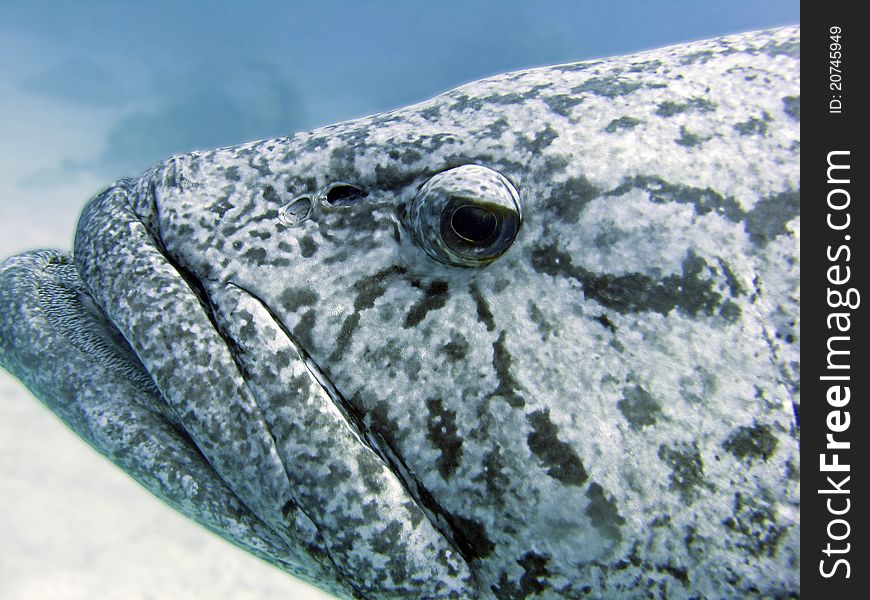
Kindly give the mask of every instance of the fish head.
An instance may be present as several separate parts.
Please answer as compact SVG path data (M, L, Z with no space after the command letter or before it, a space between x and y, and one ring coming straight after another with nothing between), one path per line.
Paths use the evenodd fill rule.
M470 84L418 105L291 136L173 157L127 185L124 202L158 255L194 295L254 399L267 416L266 436L303 448L282 462L285 470L320 479L323 488L399 498L432 524L445 574L467 568L460 591L508 597L549 591L571 597L591 581L624 592L648 585L722 593L730 571L748 586L789 590L798 575L786 565L797 553L796 425L793 412L797 265L799 123L794 114L799 62L788 51L796 32L783 30L637 55L513 73ZM411 542L384 534L398 513L346 514L350 502L311 520L328 549L370 527L401 556L417 552ZM367 451L398 481L391 488L350 486L363 467L323 473L338 452L318 432L345 425L352 434L347 443ZM93 268L97 235L85 217L76 251L83 273ZM313 393L328 407L283 434L277 430ZM193 380L211 364L198 356L176 357L172 368ZM196 442L217 448L238 434L203 430ZM154 336L145 319L132 338ZM164 396L173 394L159 373L154 377ZM364 573L361 562L349 562L344 572ZM187 400L173 407L183 425Z

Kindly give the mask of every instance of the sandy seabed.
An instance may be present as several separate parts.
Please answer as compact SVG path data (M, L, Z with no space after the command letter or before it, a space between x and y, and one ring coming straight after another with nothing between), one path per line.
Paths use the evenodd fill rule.
M0 600L91 600L95 598L182 600L216 599L251 600L283 598L298 600L326 600L330 597L239 550L168 508L82 441L11 376L0 369L0 567Z

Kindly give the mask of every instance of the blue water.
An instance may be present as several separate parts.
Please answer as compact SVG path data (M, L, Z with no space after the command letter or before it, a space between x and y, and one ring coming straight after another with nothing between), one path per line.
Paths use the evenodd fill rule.
M244 2L160 0L137 2L87 0L74 2L0 1L0 30L51 42L36 58L26 48L15 58L23 63L38 58L38 66L15 82L29 93L95 109L124 109L113 113L103 152L71 166L95 170L108 179L134 174L171 153L279 135L418 101L472 79L512 69L605 56L717 35L799 22L799 0L738 0L699 2L695 0L546 1L514 0L393 0L292 2L272 0Z

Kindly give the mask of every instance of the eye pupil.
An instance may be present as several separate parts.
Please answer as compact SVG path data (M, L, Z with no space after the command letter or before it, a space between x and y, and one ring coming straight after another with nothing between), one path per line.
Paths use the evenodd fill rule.
M463 205L454 211L451 218L451 227L455 233L464 239L474 243L480 243L489 239L496 231L498 225L496 216L485 208L469 205Z

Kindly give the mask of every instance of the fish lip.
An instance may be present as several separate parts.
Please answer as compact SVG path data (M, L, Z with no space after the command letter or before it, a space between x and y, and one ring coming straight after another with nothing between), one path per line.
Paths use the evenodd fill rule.
M361 414L345 397L283 321L260 296L243 285L233 282L225 282L224 285L232 285L258 302L269 315L276 325L294 346L301 357L308 372L327 395L344 418L346 423L357 440L373 452L396 477L401 483L409 497L428 520L432 526L446 541L466 565L476 592L482 589L478 574L472 564L479 559L463 532L454 522L449 512L444 509L387 440L381 435L367 426Z
M363 433L366 429L362 419L352 405L348 402L298 339L280 317L263 298L246 287L236 282L227 282L254 299L263 307L275 324L292 343L303 359L306 368L344 417L354 433L361 441L366 439ZM376 447L370 448L380 455Z
M235 287L257 301L269 315L275 324L291 342L302 358L306 368L330 399L342 415L352 431L359 441L369 447L375 454L384 459L381 445L389 445L379 435L376 443L373 437L373 433L367 428L361 415L338 389L318 363L313 358L310 353L280 317L262 297L247 287L234 281L226 282ZM385 461L391 471L396 472L390 461Z

